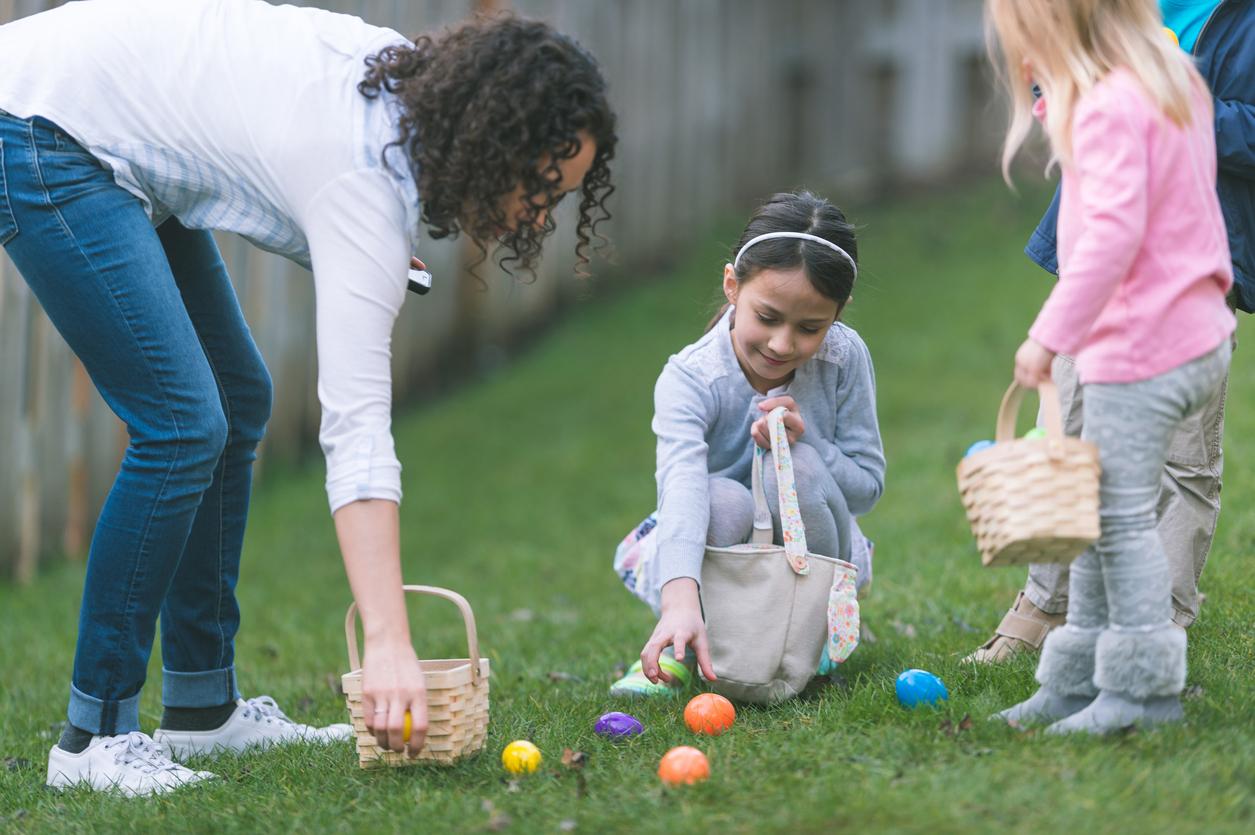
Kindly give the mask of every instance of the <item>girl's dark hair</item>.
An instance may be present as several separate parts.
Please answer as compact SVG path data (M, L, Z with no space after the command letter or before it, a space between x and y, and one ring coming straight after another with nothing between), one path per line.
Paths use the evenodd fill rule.
M858 264L858 255L854 229L841 210L827 200L808 191L776 194L755 211L728 259L728 263L736 263L735 276L742 284L764 269L791 270L801 266L812 285L820 294L837 302L840 310L850 298L857 273L851 263L830 248L816 242L794 238L776 238L757 243L745 251L738 263L735 256L748 241L761 235L776 232L801 232L821 237L839 246ZM720 320L730 305L725 303L708 325L708 331Z
M544 239L556 225L551 211L541 226L535 223L541 212L554 207L561 175L557 162L577 155L581 148L580 133L588 133L596 147L594 160L581 188L576 250L578 271L585 275L590 241L606 242L596 227L611 216L604 203L613 191L608 164L616 146L615 119L606 99L606 85L595 59L573 40L543 23L507 15L482 16L440 33L416 37L412 45L390 46L366 59L366 73L357 90L372 99L386 91L397 95L402 110L396 142L407 154L421 199L421 217L434 239L468 233L480 247L481 263L486 254L483 242L498 239L506 250L499 262L507 272L534 270ZM527 214L516 230L503 232L508 220L501 206L503 198L521 185Z

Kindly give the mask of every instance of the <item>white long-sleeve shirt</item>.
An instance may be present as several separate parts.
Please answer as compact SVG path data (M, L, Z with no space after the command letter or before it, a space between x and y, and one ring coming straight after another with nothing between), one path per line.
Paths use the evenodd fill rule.
M72 3L0 27L0 109L22 118L41 116L55 123L113 171L116 182L139 199L156 225L172 215L187 227L230 231L313 270L317 309L318 392L322 410L320 441L327 460L327 492L332 511L356 499L401 499L400 472L391 433L390 333L406 293L409 261L418 227L418 193L401 149L390 148L387 166L382 159L385 146L395 138L398 103L390 93L370 101L357 91L367 56L406 39L395 31L371 26L353 16L248 0L91 0Z

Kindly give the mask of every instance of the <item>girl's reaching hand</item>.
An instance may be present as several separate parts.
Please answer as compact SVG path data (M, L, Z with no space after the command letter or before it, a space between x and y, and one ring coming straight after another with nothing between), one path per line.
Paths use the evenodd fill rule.
M641 652L642 672L652 682L671 682L671 676L659 666L659 656L666 646L673 645L676 660L684 662L686 647L690 646L696 654L701 673L709 680L717 679L710 659L705 626L702 617L697 584L693 578L681 577L669 582L663 587L661 605L662 614L649 640Z
M788 409L784 416L784 424L789 443L793 445L805 430L804 421L794 399L788 395L782 395L765 399L758 404L758 408L763 412L764 416L755 421L751 428L751 435L755 443L764 449L770 449L771 445L766 415L776 408L782 406Z
M1051 365L1056 353L1046 348L1032 338L1025 341L1016 352L1015 359L1015 379L1017 383L1026 388L1036 389L1041 382L1049 382L1051 378Z

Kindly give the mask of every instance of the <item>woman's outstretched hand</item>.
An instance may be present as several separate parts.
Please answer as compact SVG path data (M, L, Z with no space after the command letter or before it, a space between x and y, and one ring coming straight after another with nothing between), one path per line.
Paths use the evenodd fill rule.
M426 689L421 665L412 647L405 643L372 643L368 640L366 645L362 676L365 717L366 724L380 746L395 751L404 751L415 758L424 745L428 723ZM405 715L408 710L411 718L408 740L406 737Z
M758 403L758 407L765 415L757 420L751 426L751 436L756 444L766 450L771 448L770 436L766 415L776 408L782 406L787 409L784 418L784 425L789 443L794 444L805 431L805 424L794 398L788 395L782 395L766 399Z
M412 646L402 584L399 549L399 512L395 501L368 498L346 504L335 512L334 521L352 591L361 616L365 646L363 665L363 686L365 723L382 747L395 751L406 751L405 716L407 709L412 717L408 750L411 757L416 756L423 746L428 725L426 694L423 672Z
M673 646L676 660L683 662L687 647L691 647L696 654L701 673L709 680L717 679L710 659L705 626L702 617L697 584L693 578L681 577L667 583L662 590L662 614L649 640L641 652L642 672L652 682L671 682L672 678L659 664L659 656L667 645Z

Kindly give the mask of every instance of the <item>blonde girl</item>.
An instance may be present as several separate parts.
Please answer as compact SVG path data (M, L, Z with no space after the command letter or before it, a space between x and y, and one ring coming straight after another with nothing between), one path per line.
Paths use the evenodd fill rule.
M1000 51L1014 109L1002 157L1004 175L1030 131L1034 115L1042 122L1063 178L1058 243L1060 279L1015 356L1015 378L1026 387L1048 380L1055 354L1075 355L1084 393L1082 437L1098 445L1102 467L1100 540L1072 564L1066 623L1047 637L1037 673L1040 689L1026 701L997 715L1014 722L1050 721L1049 732L1104 733L1131 725L1179 721L1186 668L1186 634L1172 623L1168 567L1155 526L1157 495L1170 439L1180 424L1215 394L1227 372L1235 320L1224 299L1233 281L1226 232L1216 193L1216 157L1210 94L1191 62L1164 34L1155 0L987 0L991 51ZM1035 103L1030 89L1036 84L1042 96Z

